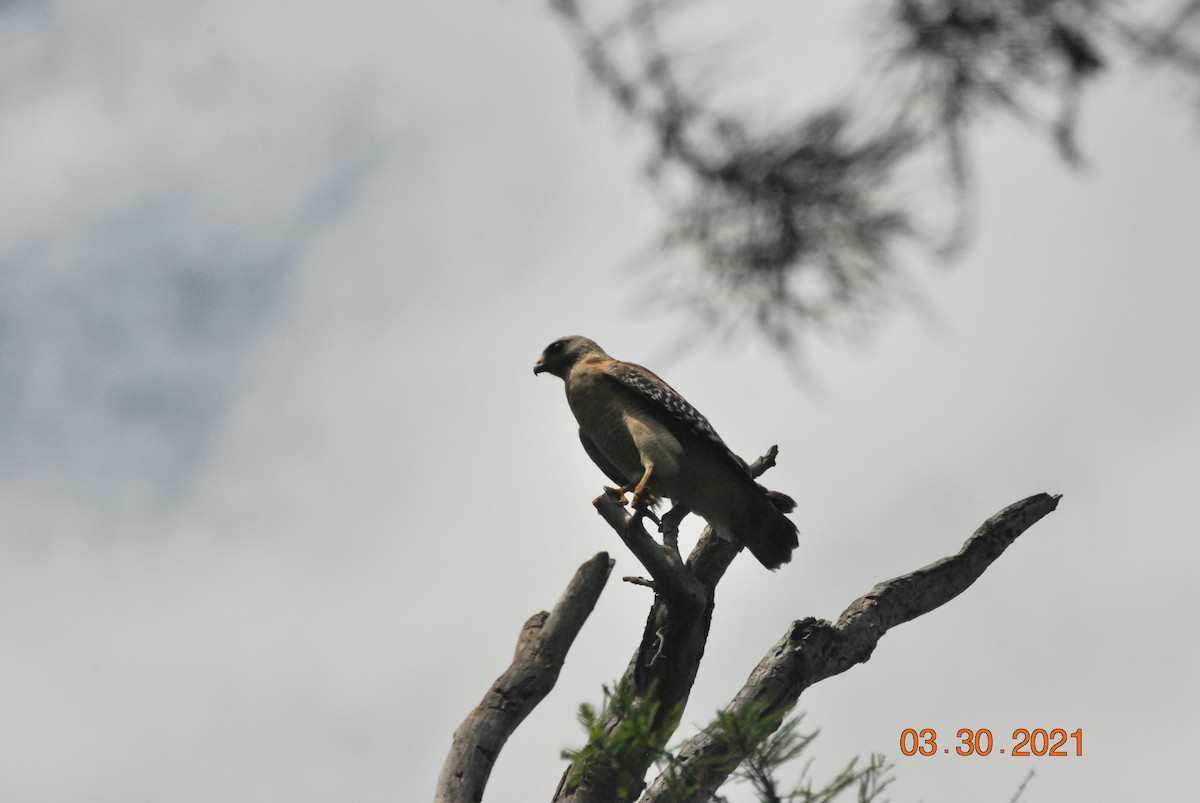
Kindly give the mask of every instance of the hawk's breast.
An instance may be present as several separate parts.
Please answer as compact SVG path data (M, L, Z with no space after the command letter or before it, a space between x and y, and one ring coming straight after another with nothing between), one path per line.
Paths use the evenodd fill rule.
M601 372L575 370L566 386L568 403L581 429L605 457L627 477L633 480L640 478L642 471L640 455L631 433L626 425L624 405L614 402L613 388L604 386L613 384Z

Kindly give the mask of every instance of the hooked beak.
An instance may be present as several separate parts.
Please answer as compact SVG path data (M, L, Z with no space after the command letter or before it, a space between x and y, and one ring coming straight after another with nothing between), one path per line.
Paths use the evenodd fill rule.
M535 365L532 372L536 375L546 371L547 369L544 363L544 360L539 358Z

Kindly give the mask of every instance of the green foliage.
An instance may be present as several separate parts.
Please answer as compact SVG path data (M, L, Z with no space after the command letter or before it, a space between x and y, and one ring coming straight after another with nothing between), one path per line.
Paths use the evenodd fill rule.
M857 803L875 802L892 780L887 774L891 768L882 755L872 755L865 766L855 757L832 779L818 786L810 776L811 760L804 765L798 779L790 788L779 782L778 773L805 753L819 732L800 732L802 716L786 717L786 711L772 711L766 704L749 706L739 713L719 712L708 730L715 735L721 750L692 769L725 772L729 777L722 789L735 784L750 784L761 803L832 803L851 789L857 792ZM627 796L643 780L641 772L650 756L662 772L672 797L681 800L692 799L697 789L674 751L661 748L663 733L654 726L658 705L652 693L639 699L629 682L618 682L613 688L603 687L604 700L599 711L587 702L580 706L578 719L588 737L583 748L563 750L562 757L575 763L566 782L569 788L581 784L584 766L596 765L617 771L619 796ZM719 795L713 798L718 803L726 803L727 799Z
M739 70L728 70L731 53L714 26L705 34L704 2L661 0L551 0L593 79L651 143L646 166L668 218L661 244L674 258L655 273L654 303L683 307L695 316L680 345L701 336L732 335L749 326L783 351L793 351L812 327L855 330L912 296L908 264L929 254L950 259L960 254L973 236L975 168L972 146L986 123L1009 118L1050 142L1067 165L1083 164L1076 134L1086 92L1103 77L1136 64L1167 69L1189 94L1200 88L1200 1L1132 2L1125 0L874 0L866 26L867 62L852 75L834 105L793 109L791 84L805 82L786 61L779 66L777 103L738 104Z
M715 723L728 750L728 760L737 760L737 765L729 777L729 783L749 783L762 803L831 803L852 787L857 789L859 803L869 803L876 800L890 782L886 775L890 767L881 755L873 755L868 763L860 768L858 758L853 759L831 780L819 786L810 778L811 760L805 764L795 785L786 791L777 776L784 767L805 753L820 731L801 733L802 714L785 719L785 712L773 712L765 705L747 707L746 711L737 715L719 711Z
M662 746L665 741L662 724L655 725L660 707L653 684L645 696L639 697L631 680L621 680L611 690L606 684L603 688L603 702L599 711L589 703L581 704L577 717L588 738L583 748L563 750L562 757L574 763L566 782L567 788L575 788L583 781L583 769L587 766L600 766L615 771L617 778L617 795L624 797L643 780L644 768L652 761L661 759L664 754Z

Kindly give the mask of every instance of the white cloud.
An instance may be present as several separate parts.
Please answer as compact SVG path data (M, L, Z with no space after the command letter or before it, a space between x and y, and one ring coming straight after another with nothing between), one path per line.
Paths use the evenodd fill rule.
M0 796L16 800L364 800L427 796L452 730L505 665L522 621L554 601L577 564L601 548L618 558L617 575L637 570L587 504L601 479L579 451L557 381L530 373L539 349L559 334L588 333L620 356L648 361L675 330L639 312L637 274L613 270L645 243L655 221L626 143L589 91L542 4L487 6L151 4L123 11L81 3L49 13L29 3L0 14L6 104L0 127L0 429L6 535L0 546ZM801 500L802 547L794 567L766 579L755 565L736 566L722 587L712 642L687 723L722 705L790 619L832 615L875 582L949 553L985 517L1027 492L1065 491L1064 503L957 601L887 637L870 663L805 695L824 767L869 750L894 750L903 726L1085 726L1089 746L1117 743L1160 710L1184 711L1200 656L1180 632L1186 567L1196 562L1186 496L1197 470L1193 233L1187 223L1195 142L1164 134L1158 101L1121 85L1095 107L1095 174L1071 178L1009 131L987 140L982 239L965 264L926 285L945 322L939 333L900 315L862 352L819 346L812 358L821 393L806 396L767 354L700 349L668 374L746 454L779 441L783 458L769 479ZM553 692L500 757L490 800L550 796L560 749L579 740L573 709L620 672L641 631L646 592L613 581ZM1171 787L1167 771L1125 780L1117 765L1166 766L1196 740L1182 717L1163 714L1161 739L1053 767L1040 764L1033 788L1050 798ZM896 798L956 799L985 785L1007 800L1025 767L898 760ZM1147 696L1111 702L1133 683Z

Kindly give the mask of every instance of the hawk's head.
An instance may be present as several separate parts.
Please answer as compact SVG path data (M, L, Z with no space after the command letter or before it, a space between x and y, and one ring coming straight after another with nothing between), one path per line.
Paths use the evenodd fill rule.
M534 367L535 375L543 372L547 372L564 379L573 367L580 359L589 354L596 354L607 356L598 344L588 338L580 336L571 336L557 339L546 347Z

